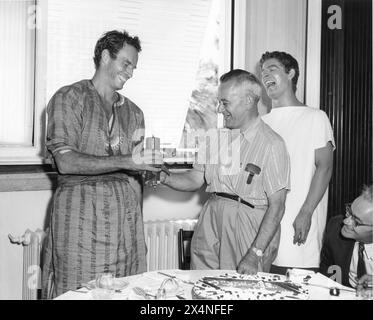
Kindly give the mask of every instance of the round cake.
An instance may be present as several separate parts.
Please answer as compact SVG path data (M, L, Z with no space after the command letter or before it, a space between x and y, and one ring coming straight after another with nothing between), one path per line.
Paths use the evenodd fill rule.
M236 300L305 300L309 298L309 294L307 289L303 285L287 280L285 276L273 274L263 274L259 273L255 275L248 275L235 273L231 274L225 274L214 277L204 277L196 282L192 290L193 299Z

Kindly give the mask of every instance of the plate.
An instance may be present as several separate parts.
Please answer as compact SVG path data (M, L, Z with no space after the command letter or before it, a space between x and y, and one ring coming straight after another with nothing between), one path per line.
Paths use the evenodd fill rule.
M112 290L122 290L128 286L129 284L128 282L123 279L117 278L115 278L113 282ZM91 290L94 289L96 289L96 281L94 280L90 280L86 285L87 288Z
M129 284L128 282L122 279L114 279L113 289L116 290L122 290L128 286Z

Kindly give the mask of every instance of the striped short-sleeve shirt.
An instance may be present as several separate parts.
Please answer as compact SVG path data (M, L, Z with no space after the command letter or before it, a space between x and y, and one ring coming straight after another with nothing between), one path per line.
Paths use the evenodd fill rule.
M241 198L255 205L268 205L268 197L282 189L290 189L290 162L287 150L283 139L259 118L254 124L244 132L235 138L240 139L239 150L232 148L232 158L239 156L239 168L235 168L231 163L230 168L221 163L219 160L217 164L195 164L195 169L204 171L207 184L206 192L222 192L237 195ZM260 173L253 175L250 183L247 183L250 173L244 170L248 164L254 165L260 169ZM219 136L219 145L221 141Z

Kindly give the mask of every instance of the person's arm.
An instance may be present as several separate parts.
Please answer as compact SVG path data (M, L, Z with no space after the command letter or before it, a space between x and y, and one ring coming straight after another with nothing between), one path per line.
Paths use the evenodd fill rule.
M169 175L161 171L160 178L161 183L166 185L176 190L181 191L195 191L201 188L205 182L204 177L204 172L195 169L191 169L186 172L172 173Z
M306 199L293 223L294 233L293 243L300 245L305 243L311 226L313 212L321 200L327 188L331 178L333 166L333 147L330 140L325 147L315 150L315 163L316 169L311 181L311 184Z
M282 189L272 194L268 199L268 207L256 237L248 251L241 260L237 268L238 273L252 274L256 274L258 271L260 258L256 255L252 249L254 247L263 251L264 252L274 236L279 226L284 213L285 207L285 202L287 191L287 189Z
M82 153L69 149L67 150L55 151L54 157L58 170L62 174L93 175L108 173L122 170L137 171L144 171L144 170L157 172L162 169L146 164L149 163L154 163L159 164L163 162L162 156L160 152L154 151L154 156L152 151L145 150L142 154L142 156L137 158L130 154L126 155L112 156L95 156ZM135 158L138 161L134 161Z

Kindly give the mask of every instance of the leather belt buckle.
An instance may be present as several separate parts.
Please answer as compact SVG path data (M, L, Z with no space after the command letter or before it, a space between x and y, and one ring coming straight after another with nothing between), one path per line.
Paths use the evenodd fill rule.
M255 206L239 197L240 196L228 194L226 193L214 192L215 195L218 196L230 199L236 201L237 201L241 204L244 204L252 208L255 208Z

